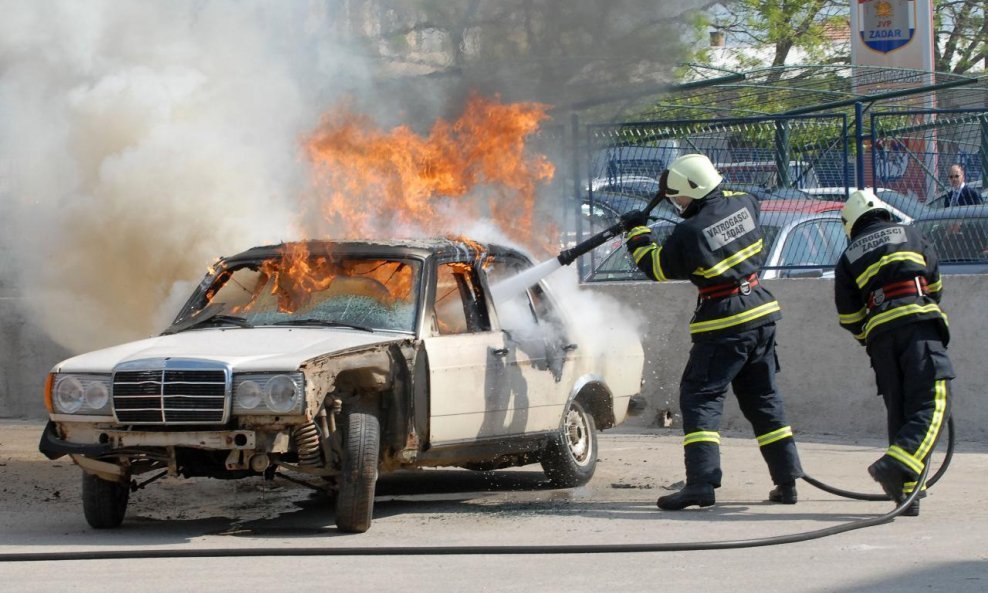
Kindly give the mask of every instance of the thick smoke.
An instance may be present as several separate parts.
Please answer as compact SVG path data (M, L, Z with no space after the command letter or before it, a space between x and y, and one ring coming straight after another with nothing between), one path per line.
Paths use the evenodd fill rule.
M478 14L457 2L429 5L450 17L442 31L429 24L444 14L419 13L400 2L349 0L270 2L242 0L175 0L167 2L0 0L0 257L0 289L19 298L53 339L76 352L153 334L163 327L213 259L259 244L299 238L298 199L311 180L301 146L324 112L346 96L386 126L404 123L424 129L438 116L455 114L472 88L513 100L574 101L602 86L595 72L622 72L626 82L652 81L659 62L675 63L675 54L656 53L654 24L687 8L688 2L672 8L647 0L468 3L491 13ZM511 34L482 28L500 15L509 21ZM621 80L607 80L607 89L620 88ZM429 43L452 49L430 53Z
M329 21L320 3L182 2L17 2L0 2L0 160L6 161L11 175L2 213L8 224L2 250L13 260L19 291L53 339L77 351L146 335L160 329L187 292L187 283L201 276L212 259L258 244L295 238L292 201L305 179L298 141L333 97L326 89L342 80L352 80L359 67L330 43Z

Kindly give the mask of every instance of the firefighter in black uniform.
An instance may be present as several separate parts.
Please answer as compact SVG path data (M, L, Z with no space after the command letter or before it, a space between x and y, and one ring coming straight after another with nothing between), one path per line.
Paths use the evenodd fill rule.
M722 177L707 157L696 153L675 158L660 180L661 191L684 217L661 247L655 243L639 212L625 216L627 248L637 265L651 280L688 279L699 289L697 306L689 327L693 343L680 386L680 406L683 418L686 485L680 492L658 498L657 505L663 510L676 510L695 505L705 507L715 504L715 489L721 485L719 428L727 386L732 386L742 411L752 426L775 487L769 494L770 501L791 504L797 501L795 481L802 473L791 427L786 423L782 401L775 384L778 362L775 350L775 322L781 318L780 306L771 293L759 283L758 274L768 252L758 220L758 202L748 194L725 196L719 187Z
M842 217L850 242L835 268L835 302L841 325L866 347L875 373L878 390L886 403L889 447L881 458L868 468L870 474L897 504L911 494L949 414L949 380L954 379L954 372L946 351L949 335L946 316L939 306L942 290L936 255L920 232L912 226L893 223L887 206L868 189L854 191L843 208ZM914 516L919 514L918 498L903 514Z

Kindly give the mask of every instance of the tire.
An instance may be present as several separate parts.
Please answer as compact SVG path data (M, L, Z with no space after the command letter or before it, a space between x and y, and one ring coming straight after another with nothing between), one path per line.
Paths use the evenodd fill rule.
M546 475L555 488L570 488L586 484L593 476L597 461L597 433L593 417L584 408L580 403L574 400L570 405L564 417L560 433L548 442L542 456L541 464Z
M378 419L372 414L355 412L348 415L344 441L342 471L339 478L339 489L336 501L336 516L335 521L338 529L344 532L355 533L366 532L370 527L373 513L374 497L378 472L378 462L380 442L380 429Z
M84 472L82 478L82 495L84 516L91 527L98 529L116 528L122 523L128 505L130 489L127 485L102 479L95 475Z

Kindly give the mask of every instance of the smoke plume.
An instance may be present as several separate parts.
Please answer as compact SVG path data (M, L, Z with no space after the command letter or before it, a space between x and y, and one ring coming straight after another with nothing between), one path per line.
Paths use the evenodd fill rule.
M676 56L656 49L672 46L669 21L690 3L677 3L675 9L646 0L479 3L439 3L414 9L400 2L343 0L254 1L248 0L177 0L166 2L0 0L0 288L22 300L52 339L76 352L157 333L168 321L213 259L255 245L299 238L298 199L309 188L311 172L302 147L325 111L345 97L384 126L404 124L423 130L437 117L458 113L471 89L504 95L504 100L572 100L600 87L599 72L608 72L607 86L654 80ZM483 29L501 15L503 29Z

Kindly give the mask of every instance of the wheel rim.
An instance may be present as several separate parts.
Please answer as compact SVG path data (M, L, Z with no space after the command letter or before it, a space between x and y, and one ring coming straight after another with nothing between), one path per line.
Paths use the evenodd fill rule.
M585 465L590 461L592 452L592 444L590 431L585 413L574 406L570 408L566 418L565 431L566 442L570 453L575 462L581 466Z

